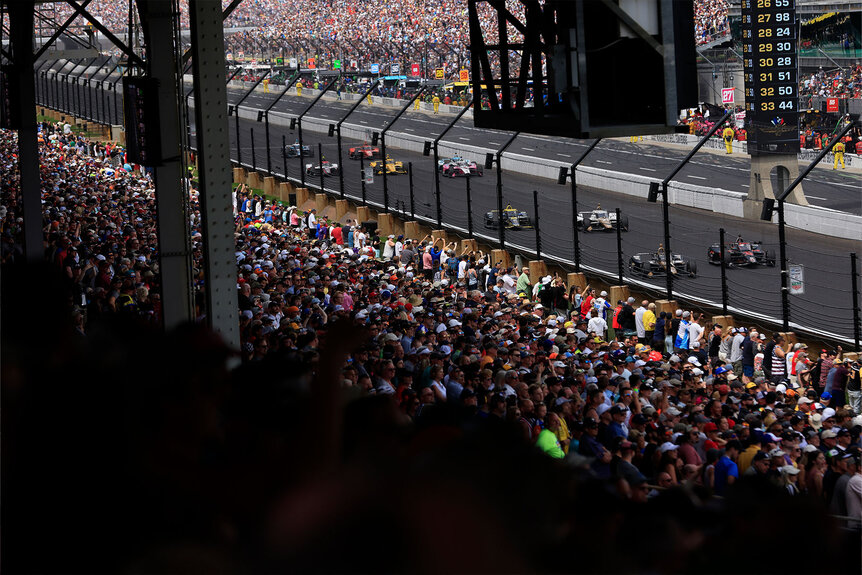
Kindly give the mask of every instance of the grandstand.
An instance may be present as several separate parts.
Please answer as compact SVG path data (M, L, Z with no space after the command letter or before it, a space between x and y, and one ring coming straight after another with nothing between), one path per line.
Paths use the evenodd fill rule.
M856 573L862 566L862 408L859 266L862 231L862 127L840 112L809 112L798 151L784 157L805 178L805 190L777 203L778 226L767 203L751 218L751 186L762 185L776 199L789 183L783 171L751 176L759 162L734 115L707 101L681 113L676 133L584 140L477 127L471 118L486 102L470 103L465 1L246 0L220 3L151 0L40 3L35 56L24 3L0 0L0 357L4 573L436 572L551 573ZM811 102L861 102L859 64L806 73L799 84ZM706 57L732 43L733 3L702 0L692 27ZM832 57L844 23L818 20L817 49ZM93 11L95 29L58 30L71 10ZM818 154L840 132L845 152ZM492 43L498 20L482 12ZM511 43L530 37L512 23ZM644 105L633 85L630 110Z

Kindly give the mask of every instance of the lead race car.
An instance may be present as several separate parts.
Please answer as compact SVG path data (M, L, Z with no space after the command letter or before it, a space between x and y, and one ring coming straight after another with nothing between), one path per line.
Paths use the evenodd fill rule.
M763 249L760 242L747 242L739 235L735 242L726 245L724 254L725 264L729 267L747 267L760 265L764 265L770 267L774 267L776 263L775 255L771 252ZM710 264L720 265L722 263L721 246L718 242L708 248L708 260Z
M621 215L617 221L616 211L603 210L599 204L597 208L589 212L579 212L577 219L577 223L578 227L586 232L597 231L612 231L618 228L622 231L628 231L629 225L628 218Z
M332 163L324 159L318 166L310 163L305 165L306 175L311 176L319 176L321 173L325 176L334 176L339 174L339 165L335 163Z
M498 210L492 210L485 213L484 222L485 227L490 228L498 229L501 221L506 229L531 229L533 226L531 219L525 211L520 211L514 208L508 204L503 211L502 219Z
M301 146L302 153L300 155L300 145L298 141L291 145L287 145L284 149L285 155L288 158L296 158L301 156L304 158L309 158L314 157L314 149L309 146L305 145Z
M459 176L483 176L483 167L473 160L468 160L456 155L449 158L443 158L438 161L438 169L444 176L448 176L453 178Z
M632 255L629 260L629 269L632 274L648 277L662 276L668 274L665 258L665 252L663 246L659 245L659 249L651 253L647 252L639 253ZM697 267L696 262L679 254L671 252L670 257L670 273L675 276L686 275L691 278L695 278L697 274Z

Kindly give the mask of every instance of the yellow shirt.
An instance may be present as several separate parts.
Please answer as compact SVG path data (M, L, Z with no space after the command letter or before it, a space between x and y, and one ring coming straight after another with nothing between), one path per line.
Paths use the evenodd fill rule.
M837 142L833 148L834 153L843 153L845 150L844 144L841 142Z
M569 430L566 422L563 417L559 417L560 425L558 429L555 434L560 443L560 445L565 453L568 453L569 449L569 443L563 443L563 441L571 439L571 434Z
M723 138L726 140L732 140L734 136L734 130L728 127L724 129L723 133Z
M643 315L642 319L644 327L646 331L654 331L656 322L656 317L654 312L648 309Z

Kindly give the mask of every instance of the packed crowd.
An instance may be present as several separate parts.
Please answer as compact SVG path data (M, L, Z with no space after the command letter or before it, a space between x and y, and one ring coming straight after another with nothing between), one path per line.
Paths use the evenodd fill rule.
M730 29L728 17L728 4L727 0L699 0L694 3L695 11L695 35L697 44L705 44L713 42L722 38L729 37L730 33Z
M558 276L531 277L529 268L507 267L481 252L458 251L456 245L429 238L379 237L375 229L302 211L237 188L232 198L236 220L237 310L241 336L241 359L231 404L225 403L227 445L246 463L249 427L265 434L255 454L285 449L265 438L285 427L308 436L307 466L329 454L317 447L316 420L301 416L299 396L270 396L285 377L296 383L300 396L316 378L331 378L333 391L347 403L345 438L349 451L377 461L386 452L397 458L437 452L460 436L482 438L467 448L474 464L499 465L502 460L520 461L524 466L497 477L477 475L501 488L518 477L546 492L551 476L574 473L593 488L579 492L581 506L601 492L604 505L653 505L651 513L669 513L678 521L674 492L705 501L714 495L734 497L781 497L782 506L815 503L818 510L851 519L841 525L858 529L862 508L862 470L859 460L862 406L858 363L843 356L842 348L815 350L751 328L715 325L695 310L662 310L650 301L610 300L607 292L587 286L567 286ZM158 250L152 182L123 160L122 150L80 138L61 126L44 125L41 145L46 258L72 287L73 321L78 337L90 333L105 321L126 318L158 325L160 312ZM14 135L0 131L3 263L20 259ZM198 197L192 181L190 199L194 275L198 289L204 289ZM473 491L455 454L449 454L457 492ZM368 491L387 498L401 481L415 481L397 474ZM409 428L416 435L406 454L391 443ZM182 371L217 368L205 362L188 362ZM318 532L302 518L290 515L305 534ZM281 409L298 415L289 424L274 416ZM208 448L195 461L225 456ZM562 484L547 490L571 502ZM213 416L201 412L194 421L201 426ZM275 535L292 540L284 523ZM205 386L206 380L193 375L189 384ZM519 517L517 509L501 509L505 516ZM198 340L197 353L213 353ZM221 511L231 517L238 511L231 505ZM224 401L215 390L206 401ZM309 550L308 561L321 560Z
M827 72L821 68L817 73L805 75L801 78L799 91L800 97L815 96L830 98L862 98L862 63L845 69L839 69Z
M362 70L372 63L399 62L405 72L411 63L427 62L428 69L443 67L450 79L468 58L468 25L465 0L409 0L399 3L371 0L360 2L341 0L246 0L235 7L225 27L242 29L226 37L226 51L234 54L279 55L311 57L330 63L337 59L344 60L346 69L352 61ZM700 0L695 3L695 33L698 44L710 42L729 33L726 0ZM121 3L98 1L88 8L112 30L124 30L128 25L127 5ZM496 14L482 3L478 13L489 38L496 38ZM187 1L180 3L181 27L189 28ZM523 14L522 3L509 0L509 9L515 14ZM59 4L54 8L61 19L71 14L71 9ZM518 32L510 25L510 39L517 42ZM225 8L231 3L227 0L222 0Z
M648 497L651 483L664 487L691 484L722 496L734 480L747 474L766 477L790 492L822 498L840 514L847 512L845 500L834 500L834 489L822 487L822 479L853 478L858 462L862 414L858 364L829 349L810 358L806 344L789 345L778 334L770 338L752 329L708 325L704 315L680 309L667 314L648 301L608 301L608 293L588 287L567 289L559 277L530 278L529 269L507 268L480 252L459 253L442 239L376 238L373 231L285 208L241 193L236 202L238 218L244 222L238 245L240 312L246 361L255 361L289 350L300 350L313 362L318 338L333 321L344 319L366 327L372 338L349 358L342 370L344 385L360 394L390 394L407 419L417 420L442 407L463 409L468 420L510 422L524 438L552 457L584 462L600 477L626 478L631 497Z

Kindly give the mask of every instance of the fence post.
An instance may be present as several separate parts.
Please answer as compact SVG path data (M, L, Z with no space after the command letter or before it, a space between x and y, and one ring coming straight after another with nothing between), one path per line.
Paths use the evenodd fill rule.
M361 196L362 206L367 206L366 195L365 170L364 154L360 154L360 167L361 171L360 175L361 187ZM385 164L384 166L384 172L385 170Z
M269 176L273 176L272 169L271 147L270 138L270 130L268 116L268 112L264 113L265 125L266 157L267 155L267 172Z
M286 135L282 135L282 154L283 158L284 176L285 181L289 180L288 179L288 167L286 151Z
M466 179L466 189L467 211L467 218L468 236L471 240L473 237L473 226L472 209L471 186L471 176L467 175L465 179Z
M720 233L720 258L721 280L722 304L723 315L728 315L728 293L727 278L726 274L727 270L727 263L725 259L726 248L725 241L725 230L722 226L719 231Z
M320 169L320 191L323 195L325 193L324 178L324 169L323 162L324 160L322 150L322 143L318 142L318 158ZM313 167L313 161L312 164Z
M536 248L537 261L541 259L541 245L540 222L539 213L538 194L538 190L533 190L535 230Z
M235 122L235 129L237 144L237 163L242 166L241 137L239 122L239 113L238 109L234 106ZM200 129L200 127L197 128Z
M784 201L780 199L777 201L778 211L779 245L780 250L781 272L781 290L783 331L787 332L789 329L790 305L789 298L788 273L788 265L786 253L786 240L784 210ZM780 171L779 173L779 184L781 184Z
M620 208L616 208L615 212L616 216L616 230L617 248L618 282L620 286L624 285L623 278L623 260L621 236L621 217ZM588 224L585 220L585 226Z
M253 126L250 130L251 149L252 157L252 170L256 172L256 153L254 137L254 131Z
M412 162L408 162L409 190L410 209L411 219L415 219L415 209L414 186L413 177Z
M850 254L851 262L851 288L853 300L854 341L855 345L855 351L860 353L860 313L857 262L857 254L854 252Z

